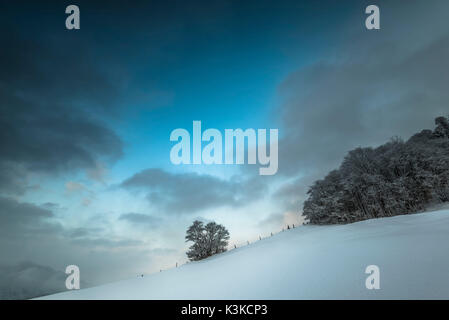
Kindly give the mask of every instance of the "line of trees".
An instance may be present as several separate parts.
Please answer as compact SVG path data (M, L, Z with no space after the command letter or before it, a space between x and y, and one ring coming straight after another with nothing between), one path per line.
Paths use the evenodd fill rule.
M394 138L389 142L376 148L356 148L348 153L339 169L331 171L324 179L316 181L310 188L308 192L308 198L303 205L303 213L311 224L343 224L367 219L413 213L424 210L429 204L445 202L449 201L449 118L439 117L435 120L436 128L432 130L424 130L414 135L406 142L398 138Z

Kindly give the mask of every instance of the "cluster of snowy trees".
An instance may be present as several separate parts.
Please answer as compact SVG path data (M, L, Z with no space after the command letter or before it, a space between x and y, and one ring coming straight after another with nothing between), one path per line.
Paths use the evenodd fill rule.
M430 204L445 202L449 201L449 118L439 117L435 119L436 127L433 131L429 130L424 130L416 134L405 142L398 138L394 138L389 142L376 148L358 148L349 152L345 158L339 169L331 171L323 180L318 180L310 188L308 192L308 199L304 202L303 213L311 224L341 224L373 218L391 216L412 213L423 210Z
M196 220L188 229L185 238L187 243L189 241L194 242L189 248L187 255L191 261L195 261L203 259L218 253L225 252L227 247L229 238L230 238L228 230L224 226L211 221L205 225L200 221Z

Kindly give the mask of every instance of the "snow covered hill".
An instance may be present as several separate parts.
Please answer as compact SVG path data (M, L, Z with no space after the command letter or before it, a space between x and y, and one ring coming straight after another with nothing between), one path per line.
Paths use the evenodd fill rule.
M449 209L426 213L370 220L346 225L322 226L304 226L283 232L250 245L221 254L199 262L190 263L177 268L137 278L86 289L65 292L44 297L42 299L393 299L449 299ZM365 268L369 265L377 265L380 269L380 290L368 290L365 286L366 275Z

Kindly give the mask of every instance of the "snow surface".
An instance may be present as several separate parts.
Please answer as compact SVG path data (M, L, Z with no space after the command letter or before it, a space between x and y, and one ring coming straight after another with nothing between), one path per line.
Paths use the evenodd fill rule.
M346 225L318 226L307 225L292 229L243 247L197 262L189 263L180 267L141 277L91 288L70 291L43 297L41 299L449 299L449 209L425 213L370 220ZM365 267L375 264L380 267L380 290L368 290L365 286Z

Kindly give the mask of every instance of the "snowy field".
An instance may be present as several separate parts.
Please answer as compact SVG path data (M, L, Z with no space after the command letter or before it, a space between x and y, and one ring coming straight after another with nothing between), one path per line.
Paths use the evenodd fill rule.
M71 291L43 297L45 299L449 299L449 209L425 213L370 220L346 225L322 226L303 226L289 230L241 248L235 249L199 262L190 263L177 268L137 278L86 289ZM365 268L369 265L377 265L380 269L380 290L368 290L365 286Z

